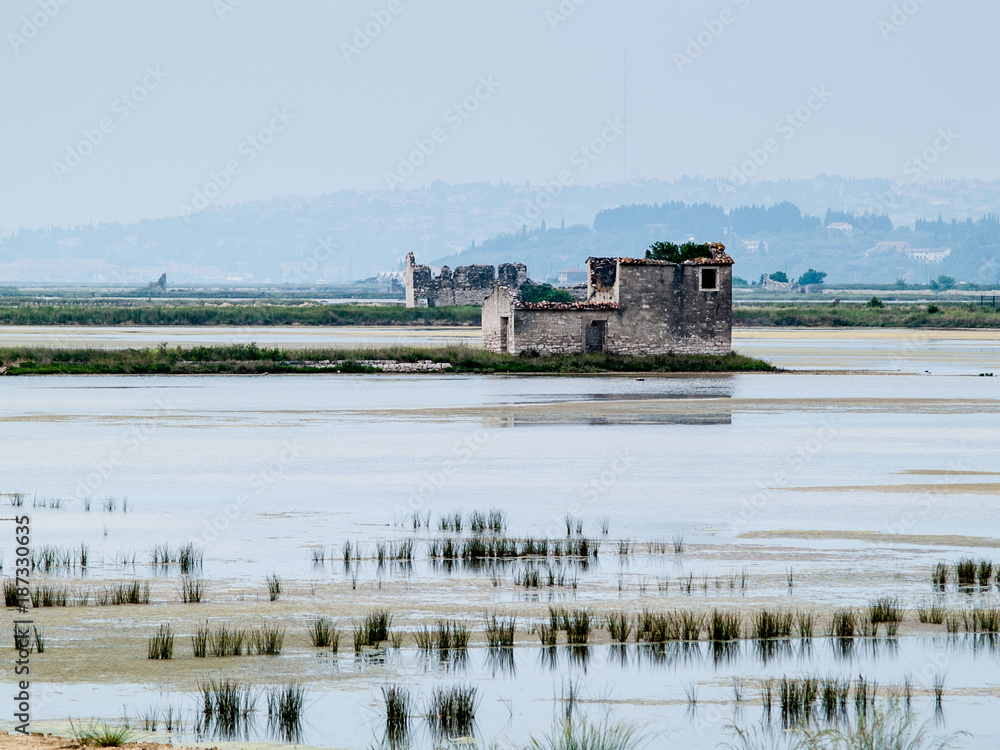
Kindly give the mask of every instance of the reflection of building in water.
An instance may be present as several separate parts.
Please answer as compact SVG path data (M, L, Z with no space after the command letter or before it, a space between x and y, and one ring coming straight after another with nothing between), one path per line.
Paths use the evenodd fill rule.
M632 355L685 354L728 354L731 350L732 300L732 261L721 244L707 244L707 256L677 263L646 259L620 258L588 258L587 300L577 302L524 302L516 289L499 283L483 304L482 324L484 349L513 355L531 351L546 355L597 352Z

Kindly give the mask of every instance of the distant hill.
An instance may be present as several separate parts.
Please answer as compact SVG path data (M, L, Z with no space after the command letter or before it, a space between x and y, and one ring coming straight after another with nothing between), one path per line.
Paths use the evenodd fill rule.
M681 241L688 236L725 242L740 264L737 272L748 279L780 268L792 275L818 265L829 274L828 281L905 276L916 280L935 272L971 279L996 262L993 223L980 219L1000 206L1000 182L950 181L895 186L888 180L855 180L823 175L813 179L753 183L731 193L721 191L719 182L690 176L672 182L643 180L596 186L490 183L448 185L438 182L410 191L347 191L316 197L292 197L207 209L188 218L166 217L137 222L20 230L0 239L0 286L32 281L116 283L134 288L166 273L171 283L346 282L397 269L409 250L424 264L523 261L538 278L548 278L563 269L580 266L588 255L635 255L656 239ZM950 245L954 253L941 264L929 268L902 255L873 260L863 253L881 240L902 240L919 249ZM829 224L853 224L852 235L826 228ZM747 241L762 243L757 254L745 250ZM888 216L863 218L871 210Z
M828 210L823 219L802 212L793 203L783 202L769 207L756 205L737 207L728 211L718 206L673 201L660 204L637 204L603 210L596 215L592 227L575 226L506 233L468 248L461 253L436 259L432 264L455 266L475 263L524 262L532 278L551 281L562 269L583 267L588 256L640 256L653 241L722 241L737 262L734 272L748 282L776 271L784 271L793 279L811 268L827 272L827 283L873 282L890 284L898 279L921 284L942 274L978 284L1000 284L1000 216L991 213L975 221L918 220L913 228L895 225L887 216Z

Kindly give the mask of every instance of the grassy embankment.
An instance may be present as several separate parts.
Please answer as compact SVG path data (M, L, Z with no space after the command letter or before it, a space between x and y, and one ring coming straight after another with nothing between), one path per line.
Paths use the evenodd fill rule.
M452 364L448 372L484 374L512 373L531 374L715 372L773 371L777 368L763 361L735 354L723 356L686 355L635 357L598 353L545 357L504 355L464 346L437 348L388 347L375 349L284 350L263 348L251 344L242 345L112 350L92 349L62 349L25 347L0 349L0 366L6 367L6 375L57 374L237 374L338 372L343 373L378 372L361 362L367 360L390 360L402 363L431 362Z
M930 312L928 306L906 305L878 308L842 305L825 305L821 306L791 306L735 307L733 313L734 326L756 327L850 327L919 328L1000 328L1000 310L974 305L943 307L934 312Z
M275 326L284 325L329 326L363 325L368 326L412 325L419 326L434 325L479 326L481 309L475 306L428 308L407 308L400 306L339 304L265 305L239 304L211 305L177 305L157 304L131 305L82 304L24 304L0 307L0 325L163 326Z
M304 304L300 305L238 304L173 305L167 304L117 305L75 303L71 304L27 304L0 306L0 325L161 326L291 326L438 326L479 326L480 308L473 306L408 309L402 306L341 304L337 305ZM842 304L838 305L769 305L734 308L734 326L755 326L933 328L1000 328L1000 310L972 305L945 306L932 313L926 305L902 305L879 308Z

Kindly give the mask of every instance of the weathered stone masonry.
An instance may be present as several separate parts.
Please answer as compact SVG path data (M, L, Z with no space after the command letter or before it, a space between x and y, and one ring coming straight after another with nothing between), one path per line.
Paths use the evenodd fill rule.
M499 268L489 265L458 266L453 272L446 266L442 267L438 276L434 276L429 266L417 265L412 252L406 255L405 279L407 307L438 307L452 305L481 305L497 284L516 290L527 280L527 270L525 264L515 263L500 264Z
M587 300L573 303L524 303L515 289L498 285L483 304L483 346L489 350L517 354L524 351L553 354L599 351L639 355L677 353L722 354L731 352L732 292L732 262L723 245L709 245L711 256L679 263L629 258L589 258Z

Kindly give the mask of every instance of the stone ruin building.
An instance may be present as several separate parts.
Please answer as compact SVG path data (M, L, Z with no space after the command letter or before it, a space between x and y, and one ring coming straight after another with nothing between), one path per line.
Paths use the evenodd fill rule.
M454 305L481 305L497 284L516 291L527 281L527 270L525 265L520 263L505 263L496 268L491 265L479 265L459 266L453 272L446 266L442 267L438 276L434 276L429 266L415 264L414 254L410 252L406 255L405 276L406 307L436 307Z
M634 355L683 354L728 354L731 350L732 302L732 261L722 244L708 244L709 256L679 263L635 258L588 258L587 299L568 303L525 303L515 288L498 283L483 303L482 324L483 347L491 351L515 354L532 351L545 355L604 351L610 353Z

